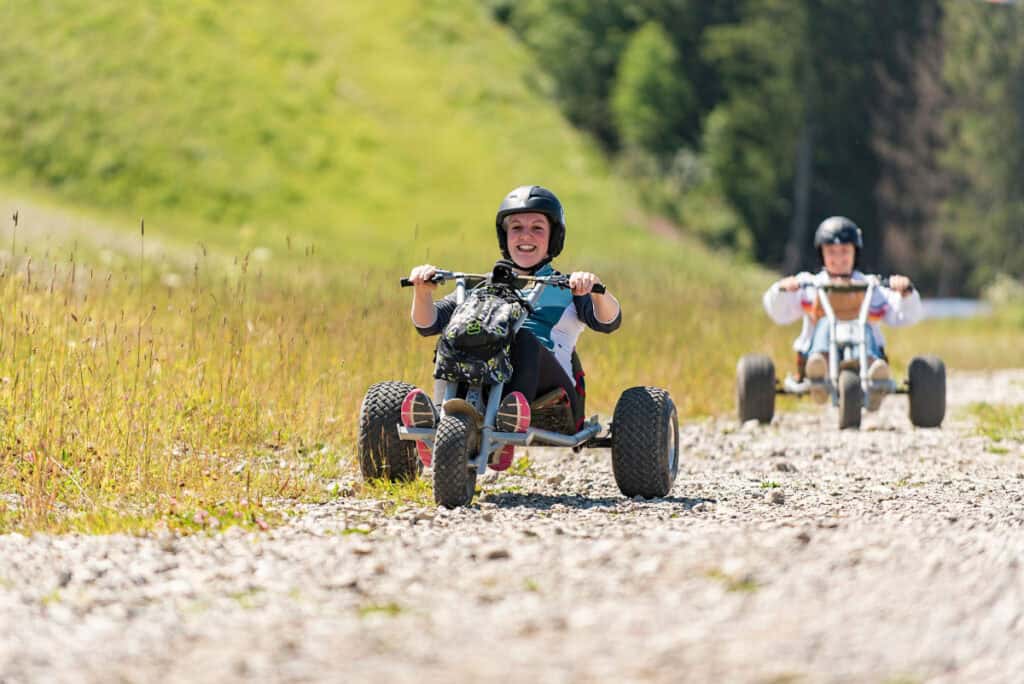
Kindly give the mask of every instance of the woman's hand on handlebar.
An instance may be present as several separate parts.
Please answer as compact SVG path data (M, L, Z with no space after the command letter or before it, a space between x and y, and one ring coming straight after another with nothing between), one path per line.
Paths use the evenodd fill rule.
M891 275L888 279L888 284L889 288L900 293L904 296L908 295L912 289L912 284L910 278L902 275Z
M778 283L778 289L790 292L794 292L801 288L801 280L796 276L789 276L781 279Z
M434 266L429 264L425 264L414 267L411 271L408 280L415 288L417 293L425 291L432 291L436 289L438 285L432 280L438 269Z
M569 275L569 284L573 295L579 296L589 294L594 290L595 285L601 285L601 280L594 273L578 271Z

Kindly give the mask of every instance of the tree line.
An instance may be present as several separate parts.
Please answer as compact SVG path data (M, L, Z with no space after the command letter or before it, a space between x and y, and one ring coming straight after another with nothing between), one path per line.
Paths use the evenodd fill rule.
M977 0L666 0L485 0L490 11L531 50L537 70L531 82L549 92L572 123L591 134L641 189L646 204L713 244L731 248L788 272L816 266L810 242L815 225L828 214L852 217L865 231L864 269L910 273L926 292L945 295L976 293L1000 273L1024 278L1024 8Z

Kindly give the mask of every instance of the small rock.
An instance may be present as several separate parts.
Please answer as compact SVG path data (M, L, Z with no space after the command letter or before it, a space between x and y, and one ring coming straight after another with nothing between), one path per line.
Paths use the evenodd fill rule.
M785 495L780 489L774 489L765 496L771 503L776 504L783 504L785 501Z
M782 472L792 473L797 471L796 467L790 463L786 461L778 461L774 466L775 470Z
M346 497L354 496L356 492L354 484L353 482L331 481L326 487L327 493L333 496Z
M510 558L510 554L508 550L504 548L495 548L489 550L484 553L484 559L489 560L497 560Z
M58 579L58 586L62 588L66 587L70 582L72 578L72 572L68 570L64 570L59 574Z

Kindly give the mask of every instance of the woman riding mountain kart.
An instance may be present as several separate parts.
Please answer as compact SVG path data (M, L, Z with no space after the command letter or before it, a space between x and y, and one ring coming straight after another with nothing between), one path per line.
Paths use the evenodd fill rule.
M940 424L944 413L944 365L934 357L915 357L910 364L910 379L905 390L892 382L879 321L895 327L914 324L924 315L920 297L909 278L898 274L882 279L856 270L863 244L862 231L848 218L836 216L824 220L815 231L814 244L824 267L817 275L805 272L780 279L765 292L762 304L774 322L787 325L803 317L803 327L793 346L797 353L797 377L784 382L780 391L791 394L810 394L819 404L831 400L841 406L840 427L855 427L860 425L860 409L877 410L886 394L911 391L911 416L915 425L932 426ZM770 358L750 355L740 361L737 380L740 419L757 418L763 422L770 420L774 405L775 381Z
M402 285L415 287L410 317L423 336L440 335L435 356L435 397L403 383L378 383L366 394L360 420L360 463L365 477L414 478L421 466L402 456L397 441L414 440L421 464L435 467L435 498L443 505L464 505L471 500L476 474L486 469L505 470L512 464L515 446L535 441L562 446L611 446L617 482L626 495L665 496L677 470L677 415L668 393L656 388L635 387L624 393L617 406L611 437L597 437L602 428L595 418L584 422L583 372L574 349L584 328L610 333L621 325L621 307L593 272L577 271L566 277L553 269L550 262L562 252L566 234L564 208L551 191L539 186L522 186L507 194L495 218L498 246L504 258L489 275L453 273L428 264L415 267ZM456 280L457 291L435 302L433 294L439 283Z
M594 273L580 271L569 275L570 290L549 287L516 335L511 347L513 372L505 387L505 395L499 407L499 418L508 431L524 431L530 424L530 403L542 394L561 387L570 402L577 425L583 420L581 372L574 372L572 361L577 339L585 327L609 334L621 325L621 308L615 297L602 288L601 294L592 290L602 282ZM499 248L505 259L510 260L516 273L524 275L547 276L557 274L549 263L562 252L565 238L564 209L552 191L539 186L523 186L511 191L500 206L495 220ZM437 302L431 297L438 284L431 282L437 270L432 264L414 267L408 279L415 289L411 314L418 331L425 336L441 334L456 308L455 293ZM421 389L409 402L423 409L433 404ZM502 470L511 465L513 446L508 444L496 469Z
M829 326L814 288L800 287L805 283L817 285L865 282L866 276L856 268L863 245L862 231L849 218L834 216L824 220L815 231L814 244L824 268L815 275L806 272L784 278L773 284L763 295L764 309L777 324L787 325L803 317L803 328L793 345L798 354L798 370L805 360L804 374L811 379L824 379L828 369ZM919 321L923 314L920 296L907 277L893 274L889 279L889 286L875 289L873 301L869 305L870 334L866 340L869 360L868 375L873 380L886 380L891 376L884 352L884 338L877 322L881 321L894 327L911 325ZM832 296L831 302L839 319L853 319L862 302L855 292L843 297ZM815 390L811 395L819 404L827 401L827 393Z

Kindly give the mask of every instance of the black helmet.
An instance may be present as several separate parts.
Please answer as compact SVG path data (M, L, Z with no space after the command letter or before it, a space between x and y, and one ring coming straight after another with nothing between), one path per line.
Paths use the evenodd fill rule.
M506 259L511 259L507 242L507 235L502 223L507 216L518 213L535 212L544 214L549 219L551 230L548 249L548 260L557 257L563 249L565 236L565 214L563 206L553 192L541 186L521 186L509 192L501 204L496 216L496 227L499 246L502 254Z
M852 220L841 216L832 216L822 221L816 230L814 238L814 246L817 251L825 244L853 244L858 252L863 246L862 231Z

